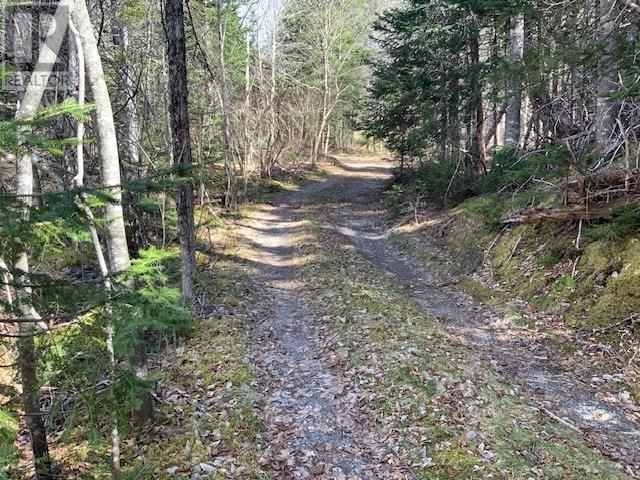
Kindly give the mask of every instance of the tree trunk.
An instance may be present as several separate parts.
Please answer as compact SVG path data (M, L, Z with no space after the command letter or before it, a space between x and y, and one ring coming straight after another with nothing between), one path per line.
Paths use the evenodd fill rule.
M457 162L460 155L461 128L459 116L459 81L458 77L453 77L449 80L449 84L448 88L451 95L448 107L448 126L449 132L450 154L452 160Z
M614 56L618 42L617 27L616 22L619 11L616 0L600 0L598 38L603 44L604 51L599 66L599 80L597 90L595 125L597 151L601 158L606 156L614 151L617 141L615 134L616 120L620 106L618 102L606 97L618 89L618 73Z
M122 42L121 46L124 54L124 62L121 80L126 98L126 102L124 106L125 134L125 140L124 145L132 165L138 169L138 177L142 174L141 170L139 150L140 136L140 129L138 119L138 114L135 101L135 87L133 79L134 72L133 65L130 58L130 35L128 26L123 22L119 26L121 33Z
M440 131L438 137L438 145L440 157L443 159L447 156L447 152L448 128L449 124L448 117L448 112L449 106L446 101L441 101L440 108L440 116L439 120L440 124ZM448 85L445 81L442 86L443 90L446 91Z
M278 40L277 33L279 18L278 12L275 16L271 34L270 59L270 85L268 105L269 113L269 130L266 163L266 174L271 179L271 167L275 160L275 147L277 127L276 97L277 87L277 82L276 71Z
M592 220L601 218L610 213L616 208L627 205L636 205L639 199L639 195L635 194L616 198L606 203L591 203L587 205L578 205L564 209L542 208L523 212L504 220L504 224L534 224L548 222L562 222L576 220Z
M480 63L479 40L479 32L473 32L470 41L470 59L473 72L472 86L473 90L473 99L475 106L475 122L471 147L471 152L474 159L478 164L478 173L485 174L487 167L487 163L486 146L484 140L484 108L482 94L482 84L480 80Z
M30 435L36 475L37 480L53 478L52 465L48 450L47 437L44 419L44 413L40 408L40 391L36 367L36 354L34 337L37 333L37 328L35 322L19 323L18 352L19 356L18 363L21 375L22 393L22 403L25 416L25 422ZM19 253L15 266L16 276L15 281L17 285L26 285L16 289L16 307L23 318L37 319L38 317L32 306L32 294L31 287L25 286L30 284L28 252L26 250ZM26 207L22 215L24 220L28 220L28 210L32 202L33 186L32 163L29 155L19 156L17 167L17 194L24 197Z
M251 128L250 118L251 114L252 97L251 93L252 89L251 64L251 38L248 31L245 36L246 40L246 52L244 106L242 114L243 124L243 140L244 144L243 149L242 167L243 173L243 195L247 195L248 184L250 172L253 164L253 145L255 130Z
M36 367L36 354L34 336L37 332L36 322L19 322L18 357L22 387L22 401L26 425L30 435L36 476L36 480L46 480L54 478L54 474L48 448L47 437L43 413L40 408L40 393ZM70 1L63 1L59 3L45 40L40 50L38 61L15 116L17 120L28 121L33 119L42 100L45 90L68 26ZM24 318L37 319L38 315L32 305L32 292L29 271L29 253L26 245L22 245L15 262L16 306L18 313ZM24 222L28 222L30 218L30 211L33 201L33 166L30 153L17 157L16 172L16 195L23 200L24 207L19 213Z
M485 144L489 144L493 138L494 147L500 144L501 137L499 129L501 123L504 116L506 112L506 108L499 108L497 106L493 109L490 121L491 122L485 129Z
M312 154L312 168L315 169L318 161L324 132L326 127L328 117L329 75L329 37L330 31L329 18L329 14L325 11L322 45L323 59L323 74L322 97L322 104L318 128L315 135Z
M134 173L132 178L140 180L144 177L143 163L140 156L140 135L139 115L136 103L136 88L134 80L134 68L131 58L131 40L129 27L125 21L115 20L120 33L120 38L118 44L122 50L123 60L121 64L120 87L124 95L123 117L124 131L121 140ZM149 244L142 220L137 209L133 205L129 210L132 220L129 239L129 247L136 254L142 248L147 248ZM129 192L127 198L131 204L137 203L141 197L139 193ZM112 1L112 8L116 9L121 8L118 1Z
M130 261L123 214L120 166L116 134L110 98L93 29L85 1L77 0L71 15L79 34L84 52L87 78L92 92L95 105L95 115L97 131L99 139L99 149L101 165L101 182L112 199L104 208L108 253L111 272L118 273L127 270L130 266Z
M182 0L165 0L165 18L169 75L170 109L170 118L172 138L172 148L174 161L183 167L182 176L191 177L192 161L188 107L187 74L185 37L184 28L184 14ZM182 249L181 255L182 291L185 303L191 305L195 298L193 283L196 270L196 247L192 183L191 179L180 186L176 200L179 219L179 238Z
M325 131L323 149L323 155L326 157L328 154L330 143L331 130L331 126L332 125L328 124Z
M506 109L505 132L505 143L511 142L518 145L521 133L521 120L522 92L520 79L513 77L510 82ZM524 16L519 15L511 18L511 24L509 46L509 59L512 65L517 65L522 61L524 53Z
M113 287L109 272L109 268L101 244L93 213L89 206L87 195L82 191L79 195L79 204L85 215L87 222L98 265L102 276L105 290L111 294ZM85 72L84 53L79 33L72 21L69 26L75 40L78 66L78 105L82 106L85 102ZM82 189L84 185L84 134L85 130L84 122L79 121L77 125L76 136L78 144L76 148L76 174L72 181L73 187ZM111 456L113 473L113 477L119 477L121 469L120 460L120 438L117 419L112 418L111 442ZM110 368L111 379L114 379L115 361L115 354L113 346L113 326L110 321L107 327L106 344L110 359ZM106 308L109 312L112 308L107 304Z
M220 100L222 111L222 130L223 138L222 146L226 176L227 176L227 187L225 197L225 205L228 209L235 204L237 192L236 191L236 182L234 168L234 154L232 146L231 115L231 110L228 79L225 53L226 37L226 21L223 14L223 0L218 0L215 5L216 9L217 30L218 42L218 58L220 73L219 87Z
M123 213L119 154L115 127L111 102L93 29L85 1L77 0L71 16L79 37L85 64L87 78L93 95L101 165L101 177L102 186L107 188L113 201L108 202L104 209L107 249L109 257L109 273L118 274L130 268L130 260ZM146 380L147 365L146 348L144 350L144 355L137 351L133 367L135 376L142 381ZM135 414L140 418L148 418L151 414L151 399L148 394L140 397L141 406ZM119 457L117 439L114 439L113 452L114 470L117 475ZM113 336L113 326L107 326L107 344L113 358L113 348L111 340ZM114 426L114 436L117 436L117 430Z

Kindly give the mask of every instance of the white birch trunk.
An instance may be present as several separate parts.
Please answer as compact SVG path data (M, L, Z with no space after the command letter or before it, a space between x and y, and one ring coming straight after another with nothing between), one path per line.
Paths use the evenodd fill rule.
M39 386L37 376L34 337L37 327L34 321L39 318L33 307L31 283L29 272L29 252L25 245L18 255L15 264L15 280L17 285L15 299L16 308L21 316L32 321L19 323L18 349L22 388L22 400L26 424L30 434L36 476L37 480L53 479L52 465L49 455L45 425L39 401ZM17 120L31 121L35 116L41 102L68 26L70 1L61 1L57 8L44 43L41 47L37 65L32 73L24 95L15 116ZM30 153L17 157L16 170L16 193L25 206L20 213L23 220L28 223L30 216L30 209L33 203L33 166Z
M114 201L108 203L104 209L106 225L107 247L111 272L116 273L126 270L130 267L130 262L123 215L120 167L116 133L113 117L113 112L94 32L85 1L77 0L71 15L78 32L84 52L87 78L91 89L96 107L95 112L96 124L99 140L99 147L101 167L102 185Z

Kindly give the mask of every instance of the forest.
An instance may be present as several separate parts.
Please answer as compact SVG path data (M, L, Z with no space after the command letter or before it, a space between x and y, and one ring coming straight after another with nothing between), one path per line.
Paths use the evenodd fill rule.
M636 0L2 0L0 85L0 479L314 479L640 479L640 141L640 3Z

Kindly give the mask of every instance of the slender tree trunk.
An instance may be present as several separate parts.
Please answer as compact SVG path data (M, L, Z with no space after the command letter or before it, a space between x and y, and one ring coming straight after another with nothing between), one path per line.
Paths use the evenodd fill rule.
M312 169L316 169L319 158L322 144L323 133L325 129L326 122L324 110L321 114L320 123L315 135L314 140L312 152Z
M323 149L323 155L327 157L328 153L330 144L331 129L331 125L329 124L328 124L325 131Z
M279 17L276 12L271 34L270 59L270 75L269 106L269 130L267 154L266 158L267 166L267 174L270 179L271 176L271 167L275 160L275 148L277 125L276 99L277 85L276 68L278 39L277 32Z
M597 89L598 96L596 102L595 130L596 134L596 146L598 154L603 157L609 154L615 149L616 141L615 134L617 117L620 106L618 102L606 97L618 89L618 73L614 56L618 42L617 27L616 21L619 10L617 6L617 0L600 0L598 38L603 43L604 49L599 68L600 77Z
M22 402L25 415L25 422L31 438L31 443L34 460L34 464L37 480L54 479L51 460L49 454L44 417L44 413L40 408L40 398L36 367L36 354L34 341L35 327L28 326L19 328L19 334L23 336L18 341L19 358L18 362L22 380ZM18 284L28 282L28 258L21 254L15 265L16 272L20 272L16 280ZM18 308L23 317L27 318L32 309L25 303L30 301L23 287L16 297ZM18 173L25 174L26 170Z
M87 79L92 91L95 107L101 165L102 186L107 187L112 200L104 208L107 249L109 256L109 273L118 274L130 268L130 260L123 213L119 154L112 108L99 53L93 29L85 1L76 0L72 18L79 37L85 63ZM133 365L134 373L139 380L143 381L147 380L148 372L146 348L145 344L142 340L136 350ZM151 395L144 394L140 397L141 407L135 412L139 419L149 418L152 413ZM110 324L107 328L107 343L113 363L115 363L112 341L113 335L113 328ZM113 451L114 469L117 476L119 457L117 439L114 439ZM117 430L114 426L114 436L117 436Z
M48 480L54 478L54 474L48 448L47 437L43 413L40 407L40 390L37 375L34 335L38 334L36 320L39 318L33 307L29 262L29 252L26 245L22 245L14 265L16 286L15 305L20 316L31 321L19 323L18 356L22 387L22 401L26 425L30 435L36 476L36 480ZM41 47L38 61L15 116L17 120L28 121L34 118L41 101L68 26L71 1L62 1L58 5L44 43ZM30 209L33 203L33 165L31 155L25 154L18 157L16 167L16 194L22 200L24 207L19 213L23 221L28 222L30 218Z
M440 130L438 138L438 144L440 157L444 159L447 155L447 151L448 129L449 123L448 114L449 106L447 101L443 100L440 106ZM446 91L449 83L445 81L442 86L443 90Z
M495 105L492 112L489 125L485 129L485 144L489 144L493 138L494 147L500 145L501 137L499 129L503 118L505 116L506 108L501 108L497 105Z
M5 301L9 311L12 311L14 306L13 301L13 295L11 286L13 283L13 277L10 272L8 266L2 257L0 257L0 279L4 285Z
M521 83L518 78L513 78L510 82L506 109L505 132L505 142L511 142L518 145L521 133L521 126L522 94ZM511 24L509 46L509 59L512 65L517 65L522 61L524 53L524 16L519 15L511 18Z
M246 37L246 47L245 84L245 98L243 112L243 138L244 144L243 153L243 194L246 195L248 186L249 177L249 173L252 167L254 155L253 141L254 131L251 127L250 120L252 100L252 95L251 60L251 39L248 31Z
M329 17L328 12L325 12L322 46L323 56L323 74L322 97L322 105L320 115L319 124L315 135L312 154L312 168L315 169L318 161L322 143L322 139L326 126L328 118L329 75L329 26Z
M533 142L531 139L537 124L537 119L536 106L537 102L535 93L531 91L527 91L524 95L522 106L521 119L521 144L522 148L529 148L535 145L535 139ZM524 35L525 52L535 48L539 40L539 21L526 16L525 20Z
M136 105L136 88L134 80L135 73L131 55L131 40L129 27L125 21L115 20L121 36L118 44L122 50L123 60L121 64L120 85L125 98L123 109L124 134L122 136L122 142L131 166L134 171L133 178L140 179L145 175L140 155L140 129L138 109ZM144 229L143 221L136 208L132 206L129 210L132 217L132 222L129 240L129 245L133 252L148 246L147 234ZM128 192L128 197L131 203L134 204L141 198L139 193ZM122 8L117 0L112 2L112 9Z
M103 284L106 292L112 292L113 288L109 272L109 268L101 244L93 213L90 208L87 196L83 191L79 195L79 202L87 220L90 235L96 256L97 261L103 280ZM85 72L84 53L79 33L72 21L69 26L75 40L78 66L78 105L82 106L85 102ZM84 188L84 148L83 144L85 131L84 121L79 121L77 125L76 136L78 143L76 150L76 174L72 181L74 188ZM113 475L117 479L120 475L121 468L120 459L120 438L117 420L113 417L111 429L111 456ZM113 326L110 321L107 327L106 343L109 356L111 369L110 373L113 380L115 368L115 353L113 345ZM105 306L109 314L110 305Z
M103 276L110 273L117 274L130 268L130 260L123 213L120 163L115 126L110 98L92 24L90 19L85 0L76 0L71 17L75 28L75 33L79 39L78 52L82 52L88 82L92 91L99 144L102 186L107 188L112 200L104 207L106 242L109 259L109 266L101 265ZM120 477L120 455L118 427L115 420L112 429L112 460L114 477ZM136 357L133 367L135 376L142 381L147 380L144 374L147 370L146 347L143 346L145 355ZM114 329L110 321L106 329L107 345L113 369L116 362L113 343ZM151 402L149 394L140 397L142 406L136 414L148 418L151 414ZM93 232L92 237L98 258L100 258L101 247ZM85 201L85 213L89 222L93 224L93 215ZM76 183L82 184L82 168L76 177ZM106 290L111 290L111 280L105 280ZM79 166L83 158L80 151Z
M461 127L459 117L459 91L459 80L457 77L453 77L449 80L449 84L448 88L451 96L449 103L447 116L448 120L450 151L451 158L456 161L458 160L460 155Z
M236 182L234 168L234 157L232 145L231 116L231 110L228 79L225 53L226 37L226 21L223 14L223 0L216 1L216 11L218 46L218 59L220 70L220 101L222 109L222 126L223 140L222 145L224 160L225 170L227 177L227 189L225 197L225 205L228 209L235 204L236 194Z
M487 163L486 146L484 140L484 108L482 94L482 84L480 80L480 70L479 32L473 32L470 41L470 60L473 71L473 78L472 82L473 94L473 99L475 106L475 125L474 125L471 151L474 158L478 163L478 173L486 173Z
M121 78L123 89L126 96L126 102L124 106L125 134L124 146L130 161L134 168L138 168L138 176L142 174L141 170L139 149L140 137L140 130L138 118L138 112L136 107L135 98L134 71L131 56L130 34L128 26L122 21L119 26L121 32L122 48L124 56L124 63Z
M120 166L116 134L110 98L91 20L84 0L76 0L72 14L72 18L78 31L84 52L87 77L92 92L95 105L95 115L99 144L102 184L107 190L113 201L108 202L104 209L110 269L114 274L127 270L130 266L130 261L123 214Z
M570 102L570 116L572 124L577 124L578 120L578 107L579 79L577 66L569 62L568 69L568 80L567 78ZM578 24L577 24L580 5L576 3L570 7L567 16L567 27L570 33L570 40L572 43L577 45L579 40Z
M192 154L191 150L188 105L186 52L184 28L184 14L182 0L165 0L165 20L168 49L167 50L169 71L170 113L173 157L175 162L183 167L183 175L190 177L192 168ZM179 236L181 247L182 291L185 303L191 305L195 298L193 283L196 270L196 247L192 182L189 180L180 186L176 200L179 219Z

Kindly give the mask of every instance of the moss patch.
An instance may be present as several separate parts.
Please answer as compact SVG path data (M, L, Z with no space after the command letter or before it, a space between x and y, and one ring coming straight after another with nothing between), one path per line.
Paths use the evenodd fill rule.
M18 420L15 416L5 409L0 408L0 479L18 478L19 472L16 472L14 468L19 458L17 450L13 447L19 428Z
M533 254L528 249L530 239L534 237L533 226L518 226L504 234L496 245L491 257L491 261L496 273L496 278L510 291L531 298L538 294L546 283L543 268L538 265Z
M608 276L605 287L595 302L587 317L590 325L607 325L618 321L633 313L637 313L640 309L640 240L633 238L624 243L618 254L613 253L610 264L600 266L600 272ZM618 267L617 276L612 276L608 271L613 267ZM592 272L589 276L594 277Z
M260 451L256 437L264 430L256 408L258 395L253 385L254 373L244 361L244 330L238 319L225 318L199 325L198 330L204 336L190 339L184 344L184 354L177 358L182 362L171 367L163 383L165 397L171 401L163 407L159 421L163 427L152 438L146 439L144 461L153 472L153 478L162 479L176 478L170 473L172 468L180 475L187 474L200 463L218 464L220 472L212 478L271 478L258 463Z
M415 238L415 236L409 233L396 231L390 234L389 239L390 244L400 247L414 257L432 266L445 267L447 263L443 257L436 254L423 246L419 245Z
M492 227L505 209L499 206L495 195L471 198L452 210L440 212L417 231L392 233L392 242L416 258L431 265L446 265L452 271L465 272L465 267L476 264L491 247L488 257L494 277L508 293L520 296L529 302L552 313L563 316L568 325L577 328L588 328L613 324L640 310L640 240L632 236L626 238L589 234L592 229L585 227L579 252L573 244L578 233L569 226L560 224L522 225L502 231L497 241ZM464 280L460 284L477 299L500 311L510 308L508 298L501 298L476 282ZM593 228L602 230L608 223ZM440 226L445 221L446 229Z
M525 320L519 307L508 299L507 295L494 289L490 288L479 282L469 277L464 277L459 281L458 285L466 292L471 295L474 299L491 307L497 312L503 314L506 321L514 325L521 326L525 324Z

